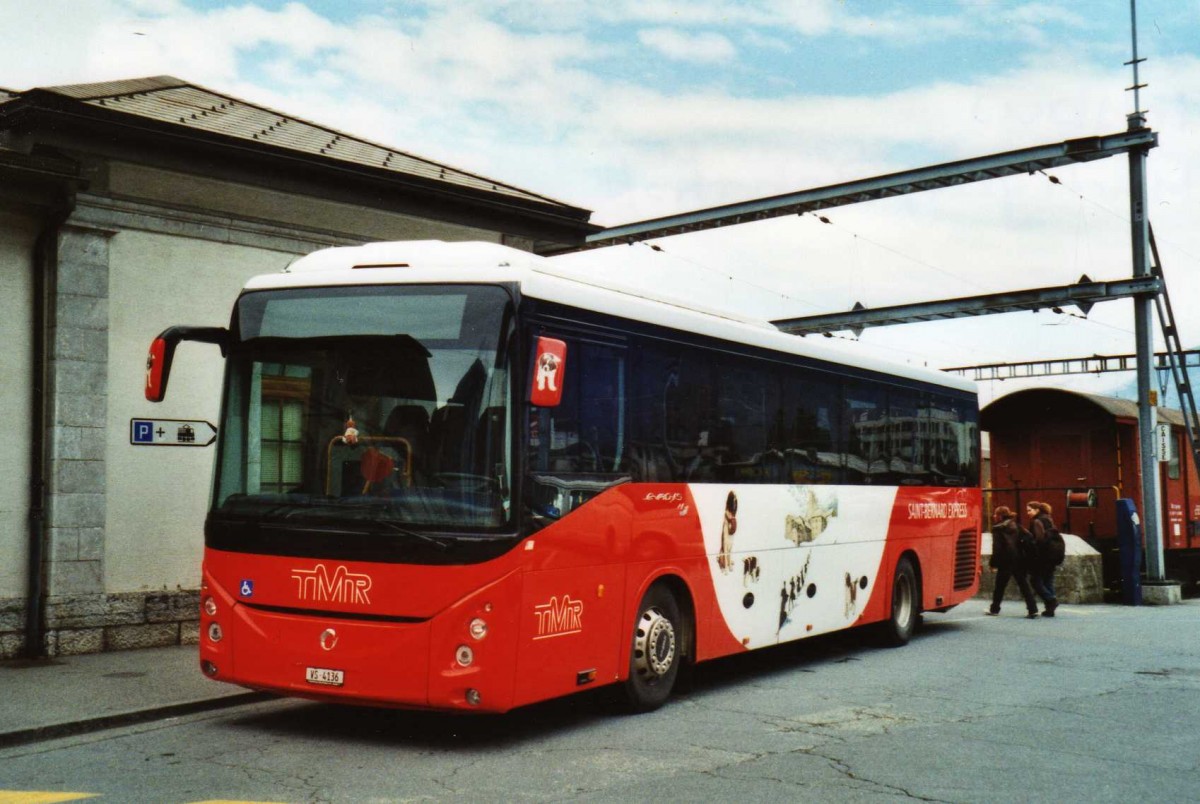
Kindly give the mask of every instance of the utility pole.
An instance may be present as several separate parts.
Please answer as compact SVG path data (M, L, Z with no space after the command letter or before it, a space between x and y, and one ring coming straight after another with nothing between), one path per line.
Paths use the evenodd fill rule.
M1142 516L1148 583L1162 583L1165 579L1160 510L1160 474L1155 442L1156 406L1151 400L1151 376L1153 364L1153 300L1148 297L1134 297L1136 369L1142 502ZM1150 277L1148 202L1146 175L1147 148L1135 148L1128 152L1129 166L1131 235L1133 274L1134 279ZM1134 111L1127 116L1128 130L1133 131L1146 128L1146 116L1140 105L1140 91L1145 85L1139 83L1138 70L1141 61L1137 49L1136 0L1130 0L1131 11L1132 55L1133 85L1129 88L1134 94Z

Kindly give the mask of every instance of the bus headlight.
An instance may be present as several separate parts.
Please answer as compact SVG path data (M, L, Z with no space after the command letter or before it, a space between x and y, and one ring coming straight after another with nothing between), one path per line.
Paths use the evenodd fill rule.
M218 609L217 604L214 598L210 596L211 597L205 597L202 605L204 613L211 617L216 615Z
M459 665L463 667L469 667L473 662L473 651L468 645L461 645L457 648L456 655L456 660Z
M488 629L487 623L481 618L474 618L469 625L469 632L472 638L476 640L481 640L487 635Z

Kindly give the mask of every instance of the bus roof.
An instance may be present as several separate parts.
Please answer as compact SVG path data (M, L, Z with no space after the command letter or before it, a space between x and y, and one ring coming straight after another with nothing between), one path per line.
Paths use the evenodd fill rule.
M304 287L448 282L453 283L519 282L522 295L730 341L972 392L978 388L974 382L948 373L838 351L780 331L768 321L748 318L726 311L702 309L683 301L582 276L547 258L498 244L478 242L406 241L323 249L297 259L281 273L254 277L245 286L246 291Z

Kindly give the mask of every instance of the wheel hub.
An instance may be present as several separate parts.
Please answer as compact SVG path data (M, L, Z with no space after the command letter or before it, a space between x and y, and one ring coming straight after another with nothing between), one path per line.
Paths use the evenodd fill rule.
M907 623L911 616L914 603L914 594L911 586L906 579L899 579L897 584L895 596L895 617L898 624Z
M639 675L653 679L660 678L668 673L673 665L676 653L676 637L674 627L669 619L661 614L657 609L650 609L644 612L638 624L634 645L634 660L635 668Z

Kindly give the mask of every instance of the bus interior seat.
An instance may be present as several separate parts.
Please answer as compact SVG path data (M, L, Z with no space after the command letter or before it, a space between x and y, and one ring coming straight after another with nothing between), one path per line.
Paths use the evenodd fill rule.
M504 459L504 445L506 408L502 406L493 406L485 409L479 419L476 435L476 447L475 454L477 462L490 460L493 466L485 466L481 465L476 468L479 474L490 475L495 474L495 464L502 463Z
M435 410L429 423L429 435L428 468L431 473L448 472L459 473L469 471L466 452L468 445L464 444L467 427L467 410L463 405L451 402Z
M407 440L413 453L414 464L424 454L429 427L429 414L424 406L413 404L397 404L389 415L384 426L384 436L399 437Z

